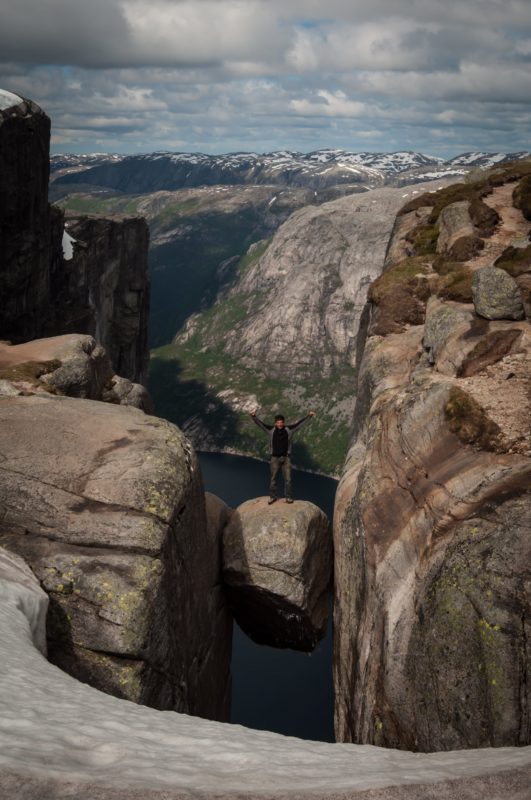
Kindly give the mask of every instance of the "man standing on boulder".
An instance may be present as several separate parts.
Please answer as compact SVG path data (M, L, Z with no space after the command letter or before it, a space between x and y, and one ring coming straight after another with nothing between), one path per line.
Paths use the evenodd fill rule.
M286 425L284 416L280 414L275 415L274 425L268 425L258 418L255 410L251 414L253 421L269 435L271 459L271 472L269 505L277 500L277 492L276 488L278 472L282 470L286 503L293 503L291 475L291 450L293 434L309 419L314 416L316 412L310 411L306 417L290 425Z

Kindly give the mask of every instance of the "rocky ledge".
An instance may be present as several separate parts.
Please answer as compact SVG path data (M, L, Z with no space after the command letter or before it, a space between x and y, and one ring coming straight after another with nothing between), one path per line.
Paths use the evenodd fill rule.
M246 501L234 511L223 533L223 557L224 579L229 589L229 596L235 617L241 628L257 643L278 647L286 647L311 652L325 633L328 614L332 561L332 540L326 515L314 504L304 501L296 501L291 505L282 501L269 506L266 497Z
M69 334L61 336L40 339L17 345L0 342L0 395L31 394L45 392L108 402L136 407L148 412L152 412L152 402L145 387L115 374L105 349L89 335Z

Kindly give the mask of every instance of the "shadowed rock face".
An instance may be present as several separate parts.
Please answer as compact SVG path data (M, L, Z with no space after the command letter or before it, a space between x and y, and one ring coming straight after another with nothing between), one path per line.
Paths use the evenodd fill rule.
M147 377L148 357L147 331L149 308L149 283L147 257L149 238L148 226L144 218L119 216L111 219L103 217L66 215L66 230L74 240L72 258L54 281L54 302L67 310L61 331L90 333L105 347L117 374L133 381L143 383Z
M148 357L147 340L147 321L149 305L149 291L147 262L148 226L142 218L96 219L73 217L68 222L69 241L63 250L65 227L63 211L48 204L50 120L38 106L28 100L22 100L18 105L0 111L0 239L2 243L2 261L0 269L0 294L2 298L0 313L0 337L17 343L43 336L71 333L91 334L106 348L115 372L132 381L142 382L146 379Z
M51 240L52 225L48 197L50 120L34 103L26 100L0 112L0 234L2 245L2 266L0 270L0 295L3 301L0 316L0 338L32 338L40 332L44 317L48 316L50 262L52 245Z
M48 639L50 659L76 677L110 693L149 705L224 719L227 715L229 695L230 622L219 584L219 529L207 528L201 478L195 456L185 437L171 424L134 410L105 403L45 395L0 398L0 448L2 455L0 490L0 543L26 559L50 596Z
M530 743L529 640L531 509L531 441L529 395L531 336L528 321L486 320L472 303L440 295L455 267L446 256L452 235L457 235L467 203L454 203L448 212L428 219L430 226L439 225L448 239L416 261L415 243L404 262L407 221L402 218L388 251L400 260L387 266L397 286L413 286L411 273L420 272L429 296L420 298L425 308L419 325L395 316L396 325L388 335L371 327L360 362L354 439L337 492L334 525L336 584L334 628L335 636L336 736L340 739L425 751ZM510 195L502 185L484 200L500 217L498 227L484 235L476 225L473 236L484 236L484 245L459 267L458 279L471 281L484 270L485 259L513 242L526 241L530 226L517 211L503 207ZM417 228L409 243L421 241ZM417 202L423 213L425 196Z
M325 634L328 612L328 591L331 575L332 545L327 518L319 508L306 501L295 501L292 506L280 501L269 507L265 497L245 502L233 512L223 536L223 561L225 581L230 588L229 594L235 617L242 629L256 642L278 647L288 647L298 650L311 651Z

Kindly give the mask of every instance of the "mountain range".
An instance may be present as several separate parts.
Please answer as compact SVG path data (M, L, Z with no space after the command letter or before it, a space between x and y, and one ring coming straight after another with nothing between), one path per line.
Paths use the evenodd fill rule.
M444 177L459 177L476 168L484 168L529 157L529 152L505 153L467 152L448 160L415 152L377 153L365 152L357 153L339 149L321 149L306 154L285 150L264 154L240 152L220 155L162 152L129 156L114 154L56 155L51 157L51 177L56 192L81 186L85 187L96 186L126 193L145 193L155 191L218 185L272 185L309 188L321 190L334 186L355 185L358 191L388 185L400 185Z

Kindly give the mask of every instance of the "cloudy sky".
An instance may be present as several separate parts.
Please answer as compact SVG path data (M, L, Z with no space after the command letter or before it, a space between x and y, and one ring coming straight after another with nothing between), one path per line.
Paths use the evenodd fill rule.
M15 0L1 4L0 87L36 100L52 119L52 152L148 152L162 149L218 153L239 150L269 151L277 149L308 151L326 146L375 151L416 150L446 157L470 150L518 151L531 149L531 0L182 0Z

